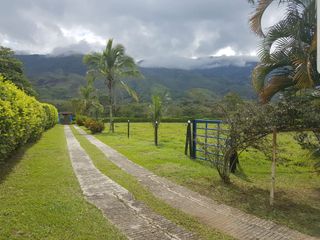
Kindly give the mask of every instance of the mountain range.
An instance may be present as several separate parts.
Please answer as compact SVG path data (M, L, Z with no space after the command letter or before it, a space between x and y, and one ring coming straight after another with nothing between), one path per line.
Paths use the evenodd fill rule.
M256 97L251 85L251 73L257 62L255 58L251 57L210 57L193 59L173 57L168 58L146 59L139 60L138 64L145 79L136 79L126 80L130 86L136 90L142 101L149 101L152 93L160 89L166 90L170 95L172 99L178 99L190 96L190 92L194 92L208 94L213 97L219 98L230 92L236 93L246 99L252 99ZM15 56L23 62L25 72L31 83L39 94L39 98L46 101L59 100L66 100L79 97L79 87L86 84L85 75L87 70L85 65L82 62L83 55L79 54L61 55L57 56L43 55L17 55ZM104 90L103 82L100 80L95 83L101 94L107 94ZM126 94L122 94L125 99Z

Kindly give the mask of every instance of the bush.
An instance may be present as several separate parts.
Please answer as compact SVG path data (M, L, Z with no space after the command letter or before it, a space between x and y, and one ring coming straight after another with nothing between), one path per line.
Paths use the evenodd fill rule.
M42 107L43 107L46 113L46 117L47 117L46 121L45 130L52 128L57 122L58 118L58 112L56 108L53 105L45 103L42 103Z
M88 117L81 115L76 115L76 124L79 126L84 126L85 125L85 121L89 118Z
M9 156L13 151L27 142L37 140L43 131L53 126L57 122L58 116L56 108L49 104L40 103L33 97L29 96L24 92L16 87L13 83L4 80L2 76L0 76L0 152L0 160L3 160Z
M84 126L91 131L92 134L99 133L101 133L104 129L105 127L103 122L102 121L98 121L93 119L87 118L85 122L84 121Z

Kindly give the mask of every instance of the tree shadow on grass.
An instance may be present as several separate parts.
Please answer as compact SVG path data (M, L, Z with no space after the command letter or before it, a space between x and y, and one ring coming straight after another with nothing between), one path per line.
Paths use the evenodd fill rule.
M5 180L10 173L11 173L14 168L21 160L27 150L33 146L36 142L30 142L32 143L27 143L27 144L17 149L12 155L12 156L4 160L1 160L0 163L0 184L5 181Z
M237 169L235 173L234 174L235 176L249 183L253 183L252 182L245 173L243 169L239 163L237 166Z
M275 204L272 209L269 205L269 191L254 186L246 187L233 184L228 185L220 183L217 183L219 186L213 186L215 194L219 199L228 205L243 209L247 212L276 222L282 224L284 224L299 231L313 236L320 237L320 209L298 200L291 197L284 191L275 191Z

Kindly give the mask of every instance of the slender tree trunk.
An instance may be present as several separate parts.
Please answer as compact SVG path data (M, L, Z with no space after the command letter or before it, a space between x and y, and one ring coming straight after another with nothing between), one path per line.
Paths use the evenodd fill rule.
M274 199L275 183L276 165L276 161L277 143L277 131L275 127L273 130L273 138L272 142L273 148L272 160L271 177L271 181L270 198L270 206L273 206L274 204Z
M109 119L110 123L109 130L110 132L114 133L114 129L113 114L113 92L112 79L111 77L108 81L109 98Z

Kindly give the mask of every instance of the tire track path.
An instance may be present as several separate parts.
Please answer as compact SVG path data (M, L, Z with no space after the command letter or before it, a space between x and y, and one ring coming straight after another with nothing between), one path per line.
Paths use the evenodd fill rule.
M109 160L126 172L136 177L138 181L157 197L173 207L179 209L184 212L195 217L202 222L220 231L236 238L245 240L254 239L289 240L307 240L318 239L277 224L271 221L265 220L249 214L237 209L217 202L207 197L201 195L197 193L154 174L150 171L134 163L118 152L93 136L84 132L81 128L75 126L78 132L86 137L90 142L96 146L106 155Z
M95 167L90 158L75 137L72 132L69 126L64 127L70 157L74 171L80 184L82 190L87 200L101 210L106 218L108 219L126 235L128 239L141 240L151 239L154 240L179 240L196 239L196 237L191 233L178 226L161 216L153 212L142 203L137 201L133 198L132 194L103 174Z

